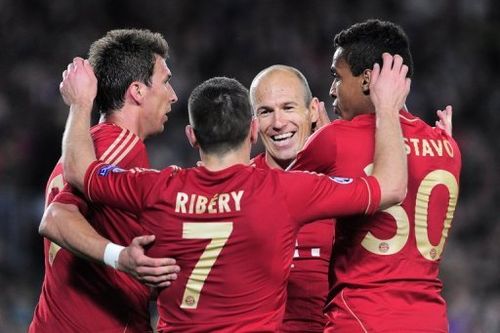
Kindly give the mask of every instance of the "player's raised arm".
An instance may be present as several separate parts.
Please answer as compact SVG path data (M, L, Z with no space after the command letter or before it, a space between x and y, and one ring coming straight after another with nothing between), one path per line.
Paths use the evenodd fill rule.
M91 114L93 102L97 93L97 80L91 66L88 61L81 58L75 58L73 61L63 73L63 79L60 85L60 91L66 104L71 107L70 109L63 138L62 151L62 159L65 179L82 192L85 173L88 167L96 158L94 147L89 131L91 118Z
M371 74L370 85L370 97L374 105L376 113L376 122L375 145L373 176L378 179L381 190L381 208L386 208L402 201L406 195L407 179L407 158L403 143L402 132L399 117L399 112L402 108L410 89L411 81L406 76L408 69L399 55L391 55L384 52L382 69L378 64L375 64Z

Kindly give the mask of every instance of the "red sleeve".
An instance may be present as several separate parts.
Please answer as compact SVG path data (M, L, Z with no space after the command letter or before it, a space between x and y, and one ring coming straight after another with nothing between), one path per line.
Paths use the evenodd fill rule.
M291 216L297 219L300 225L317 220L351 215L368 214L372 214L378 210L381 198L380 187L376 178L370 176L353 178L330 177L323 175L312 174L304 172L290 172L287 176L286 172L281 179Z
M64 188L56 195L52 202L56 202L64 204L71 204L77 206L82 215L86 216L88 212L89 208L85 200L81 196L77 194L76 190L69 184L66 184Z
M134 213L138 215L147 207L155 203L158 199L162 190L166 185L170 176L179 169L176 167L170 167L160 171L152 169L135 168L127 170L121 169L113 165L105 164L99 161L94 161L89 167L86 172L84 184L84 193L90 202L97 202Z
M336 159L336 139L333 125L329 124L311 135L301 151L297 155L296 159L287 170L296 170L311 171L326 174L330 174L334 168Z

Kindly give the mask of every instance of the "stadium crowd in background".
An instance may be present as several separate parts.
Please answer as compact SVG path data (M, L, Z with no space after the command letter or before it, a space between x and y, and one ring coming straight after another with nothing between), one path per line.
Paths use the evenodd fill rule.
M401 23L412 39L417 76L408 102L410 110L430 123L434 120L431 112L436 105L453 103L455 112L455 134L465 156L460 201L441 271L445 286L444 293L449 305L451 332L498 331L500 324L497 314L500 310L497 263L500 256L496 243L500 231L494 198L498 197L500 177L497 172L499 139L495 132L500 124L500 115L495 111L500 104L500 95L491 89L499 78L490 75L500 52L498 44L498 7L491 1L480 1L466 4L452 1L439 3L406 1L382 4L342 2L328 3L314 0L306 3L272 2L217 2L218 11L213 11L213 4L174 1L166 3L144 3L139 12L132 1L121 2L121 11L103 2L93 2L68 6L66 2L1 4L0 16L10 32L3 37L5 48L0 57L5 78L0 89L0 219L3 231L0 240L1 283L5 288L0 301L0 329L7 332L25 331L38 295L42 271L42 243L36 231L44 204L43 190L46 178L59 154L65 109L57 90L61 66L78 53L84 56L90 43L111 28L128 26L146 27L163 32L175 47L171 60L176 72L174 83L180 100L175 109L183 110L192 87L207 77L223 74L237 77L248 86L257 71L271 64L284 63L297 67L308 77L313 93L326 101L328 80L324 67L329 65L334 33L354 22L373 16ZM174 129L155 141L150 156L154 167L168 164L191 165L199 158L187 147L181 130ZM174 112L170 120L173 129L188 121L182 112ZM212 25L213 21L224 21L225 25ZM173 145L157 144L165 139ZM225 33L218 32L223 26Z

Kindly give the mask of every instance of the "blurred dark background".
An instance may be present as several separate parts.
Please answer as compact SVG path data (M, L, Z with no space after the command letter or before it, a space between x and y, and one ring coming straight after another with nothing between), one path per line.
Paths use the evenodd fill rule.
M411 111L429 122L434 122L436 109L452 103L454 110L454 135L461 146L463 157L460 200L444 255L441 276L444 283L444 295L448 302L451 332L500 332L500 192L499 188L500 112L500 24L498 3L493 0L475 0L321 1L317 0L299 1L214 0L210 1L167 0L159 1L49 0L0 0L0 225L0 332L25 332L37 301L43 277L42 239L36 231L43 211L45 182L60 153L60 141L67 112L58 91L62 71L74 56L86 56L90 43L114 28L146 28L164 34L171 47L170 67L174 75L172 83L179 97L164 134L150 140L148 145L153 166L159 167L171 164L190 167L197 159L197 153L189 147L183 133L186 122L186 102L192 88L207 78L223 75L237 78L248 87L255 74L268 65L279 63L295 66L305 74L315 95L330 105L328 93L331 82L330 67L333 35L355 22L371 18L390 20L403 26L410 38L415 64L415 75L407 105Z

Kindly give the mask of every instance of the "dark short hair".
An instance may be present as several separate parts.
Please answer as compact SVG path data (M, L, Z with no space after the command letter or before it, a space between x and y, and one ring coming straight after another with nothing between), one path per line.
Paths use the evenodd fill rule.
M391 54L399 54L403 59L403 63L407 65L409 70L407 76L411 77L413 73L413 62L410 50L408 37L401 27L391 22L375 19L371 19L364 22L355 24L337 34L334 38L334 48L343 48L342 57L350 67L351 71L354 76L358 76L362 74L364 70L373 68L374 63L382 64L382 55L385 51Z
M214 77L204 82L195 88L189 97L188 104L189 119L199 145L203 152L214 154L221 154L240 147L249 133L250 125L252 118L252 111L249 99L248 90L237 80L225 77Z
M152 32L148 30L130 29L110 30L106 35L93 43L90 48L89 53L89 61L93 68L98 81L98 89L95 103L98 110L102 113L108 113L123 107L125 93L132 82L138 81L150 86L156 60L155 55L159 55L163 58L167 58L168 52L168 44L161 34Z

